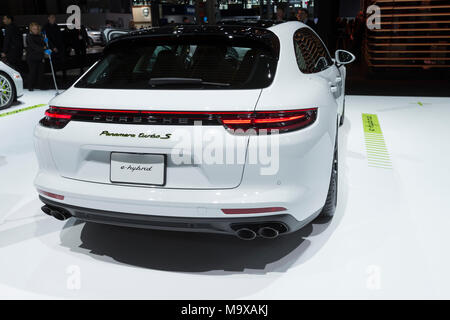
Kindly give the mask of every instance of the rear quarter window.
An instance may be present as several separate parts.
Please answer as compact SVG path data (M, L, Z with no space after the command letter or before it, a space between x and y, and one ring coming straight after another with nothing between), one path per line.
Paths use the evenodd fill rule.
M294 40L294 46L298 67L302 73L309 74L320 72L328 68L333 65L333 61L322 41L308 28L301 28L295 32L293 42Z

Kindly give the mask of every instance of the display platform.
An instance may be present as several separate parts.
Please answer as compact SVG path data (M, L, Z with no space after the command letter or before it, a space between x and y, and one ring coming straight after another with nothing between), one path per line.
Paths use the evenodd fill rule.
M60 222L43 214L33 182L37 167L32 138L34 126L43 115L46 104L56 92L51 91L26 92L18 104L0 114L0 298L76 298L226 299L403 298L449 298L450 274L449 234L450 216L450 171L448 167L450 160L450 98L348 96L345 123L339 133L339 201L335 217L331 221L317 220L297 233L273 240L258 239L246 242L230 236L155 231L82 223L71 220ZM373 145L373 135L381 144ZM379 129L372 126L378 122Z

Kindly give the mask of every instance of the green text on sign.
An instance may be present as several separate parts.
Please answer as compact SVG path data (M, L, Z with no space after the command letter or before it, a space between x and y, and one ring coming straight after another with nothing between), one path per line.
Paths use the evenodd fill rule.
M377 115L375 114L367 114L363 113L362 115L364 131L366 133L376 133L380 134L382 133L378 119Z

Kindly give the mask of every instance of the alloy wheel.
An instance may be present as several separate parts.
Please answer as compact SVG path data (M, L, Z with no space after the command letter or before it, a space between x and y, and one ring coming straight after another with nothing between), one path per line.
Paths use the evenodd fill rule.
M13 97L13 91L12 86L10 80L3 75L0 74L0 108L8 105Z

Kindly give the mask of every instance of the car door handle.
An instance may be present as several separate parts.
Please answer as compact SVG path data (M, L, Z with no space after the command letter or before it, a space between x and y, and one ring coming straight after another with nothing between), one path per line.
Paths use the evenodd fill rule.
M342 81L342 77L336 77L335 82L337 83L341 83Z
M330 88L332 93L337 93L338 91L338 87L334 85L331 85Z

